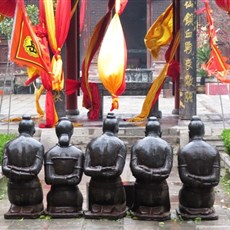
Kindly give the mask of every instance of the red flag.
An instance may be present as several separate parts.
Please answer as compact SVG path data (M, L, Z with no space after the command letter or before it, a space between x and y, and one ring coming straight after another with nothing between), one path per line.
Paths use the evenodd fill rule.
M15 15L14 26L11 41L11 46L10 57L11 61L15 62L20 65L24 65L28 67L34 67L40 71L44 71L48 73L51 72L49 66L46 64L49 57L47 49L40 44L39 39L34 32L32 27L30 23L29 24L29 19L26 13L24 4L23 0L18 0L17 2Z
M46 124L40 124L40 127L53 127L56 123L58 119L53 99L52 92L52 88L51 75L52 75L50 62L50 58L48 48L45 37L38 37L33 29L31 25L25 9L24 0L18 0L17 2L15 16L11 48L10 59L20 65L24 65L28 67L32 67L39 70L42 82L43 85L47 92L46 95ZM37 109L39 106L38 101L40 93L37 97ZM30 81L34 80L33 77Z
M211 8L210 10L209 2L206 0L207 1L203 1L205 5L206 15L208 23L208 25L209 31L208 29L209 36L209 40L211 51L210 57L204 68L208 71L209 75L213 75L214 76L220 81L224 82L228 81L229 83L229 80L226 80L225 76L226 76L227 71L230 67L230 66L227 62L227 58L222 55L216 43L216 32L213 21L211 13Z

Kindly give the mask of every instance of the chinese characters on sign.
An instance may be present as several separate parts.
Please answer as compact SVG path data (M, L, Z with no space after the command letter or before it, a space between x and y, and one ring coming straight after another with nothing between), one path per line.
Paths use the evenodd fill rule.
M196 93L196 19L196 5L197 1L195 0L181 1L180 9L181 13L180 14L181 18L180 23L181 36L180 53L180 63L181 67L180 82L180 114L182 119L191 119L192 116L196 114L196 99L195 101Z

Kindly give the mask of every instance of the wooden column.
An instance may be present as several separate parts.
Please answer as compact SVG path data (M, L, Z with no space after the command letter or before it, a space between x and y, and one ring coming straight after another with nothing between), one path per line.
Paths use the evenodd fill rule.
M190 1L186 0L184 1L180 1L180 30L181 34L180 47L180 102L180 108L179 115L180 119L186 119L191 120L192 116L196 114L196 29L197 15L196 17L197 0Z
M66 42L66 78L68 79L75 80L79 80L79 68L80 70L79 61L79 51L80 53L79 46L79 14L78 9L73 16L71 20L69 32ZM69 115L78 115L79 113L77 101L77 91L72 94L66 96L66 113ZM75 0L72 0L72 6L75 2Z
M176 0L174 0L173 3L173 36L177 35L176 34L180 29L180 2ZM173 85L174 99L175 99L174 108L172 112L172 114L179 114L179 105L180 97L179 99L180 87L180 79L176 79L176 80ZM176 52L175 56L175 60L179 62L180 62L180 46L179 46Z

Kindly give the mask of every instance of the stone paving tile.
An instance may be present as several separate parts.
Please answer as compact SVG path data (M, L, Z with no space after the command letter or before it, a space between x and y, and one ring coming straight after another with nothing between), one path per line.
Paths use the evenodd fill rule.
M178 177L176 160L176 156L175 156L173 169L168 179L171 201L171 220L162 222L152 221L146 221L134 220L128 215L124 218L116 221L112 220L87 220L83 218L63 219L53 219L47 220L43 219L27 220L5 220L3 216L8 209L10 205L6 195L0 201L0 230L11 229L20 229L27 230L25 229L36 230L70 230L74 229L85 230L113 230L117 229L126 230L137 230L144 229L142 230L159 229L170 229L177 230L181 229L185 230L196 229L230 229L230 209L224 206L230 201L230 197L226 197L220 185L216 189L216 200L215 209L219 216L219 219L215 221L190 221L192 220L184 221L179 219L176 214L176 209L178 206L178 192L182 185ZM130 155L128 154L124 171L122 174L122 180L134 181L135 180L130 171L129 166ZM86 184L90 179L84 175L79 186L84 198L83 210L87 210L86 199L87 198L86 191ZM44 205L46 205L46 195L50 187L44 183L44 171L42 170L39 175L43 187L44 197Z

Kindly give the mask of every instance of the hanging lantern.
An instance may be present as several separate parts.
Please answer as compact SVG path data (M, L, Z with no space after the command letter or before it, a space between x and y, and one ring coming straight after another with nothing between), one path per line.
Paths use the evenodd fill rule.
M228 15L230 15L230 0L215 0L217 5L222 9L226 11L227 11Z
M124 1L116 0L115 10L115 14L112 19L108 27L102 42L100 50L98 57L98 67L99 77L105 88L109 91L112 96L112 102L111 111L119 108L118 98L124 91L126 87L125 76L125 72L127 60L127 52L126 43L119 15L121 3L128 2ZM122 6L125 7L125 5Z

